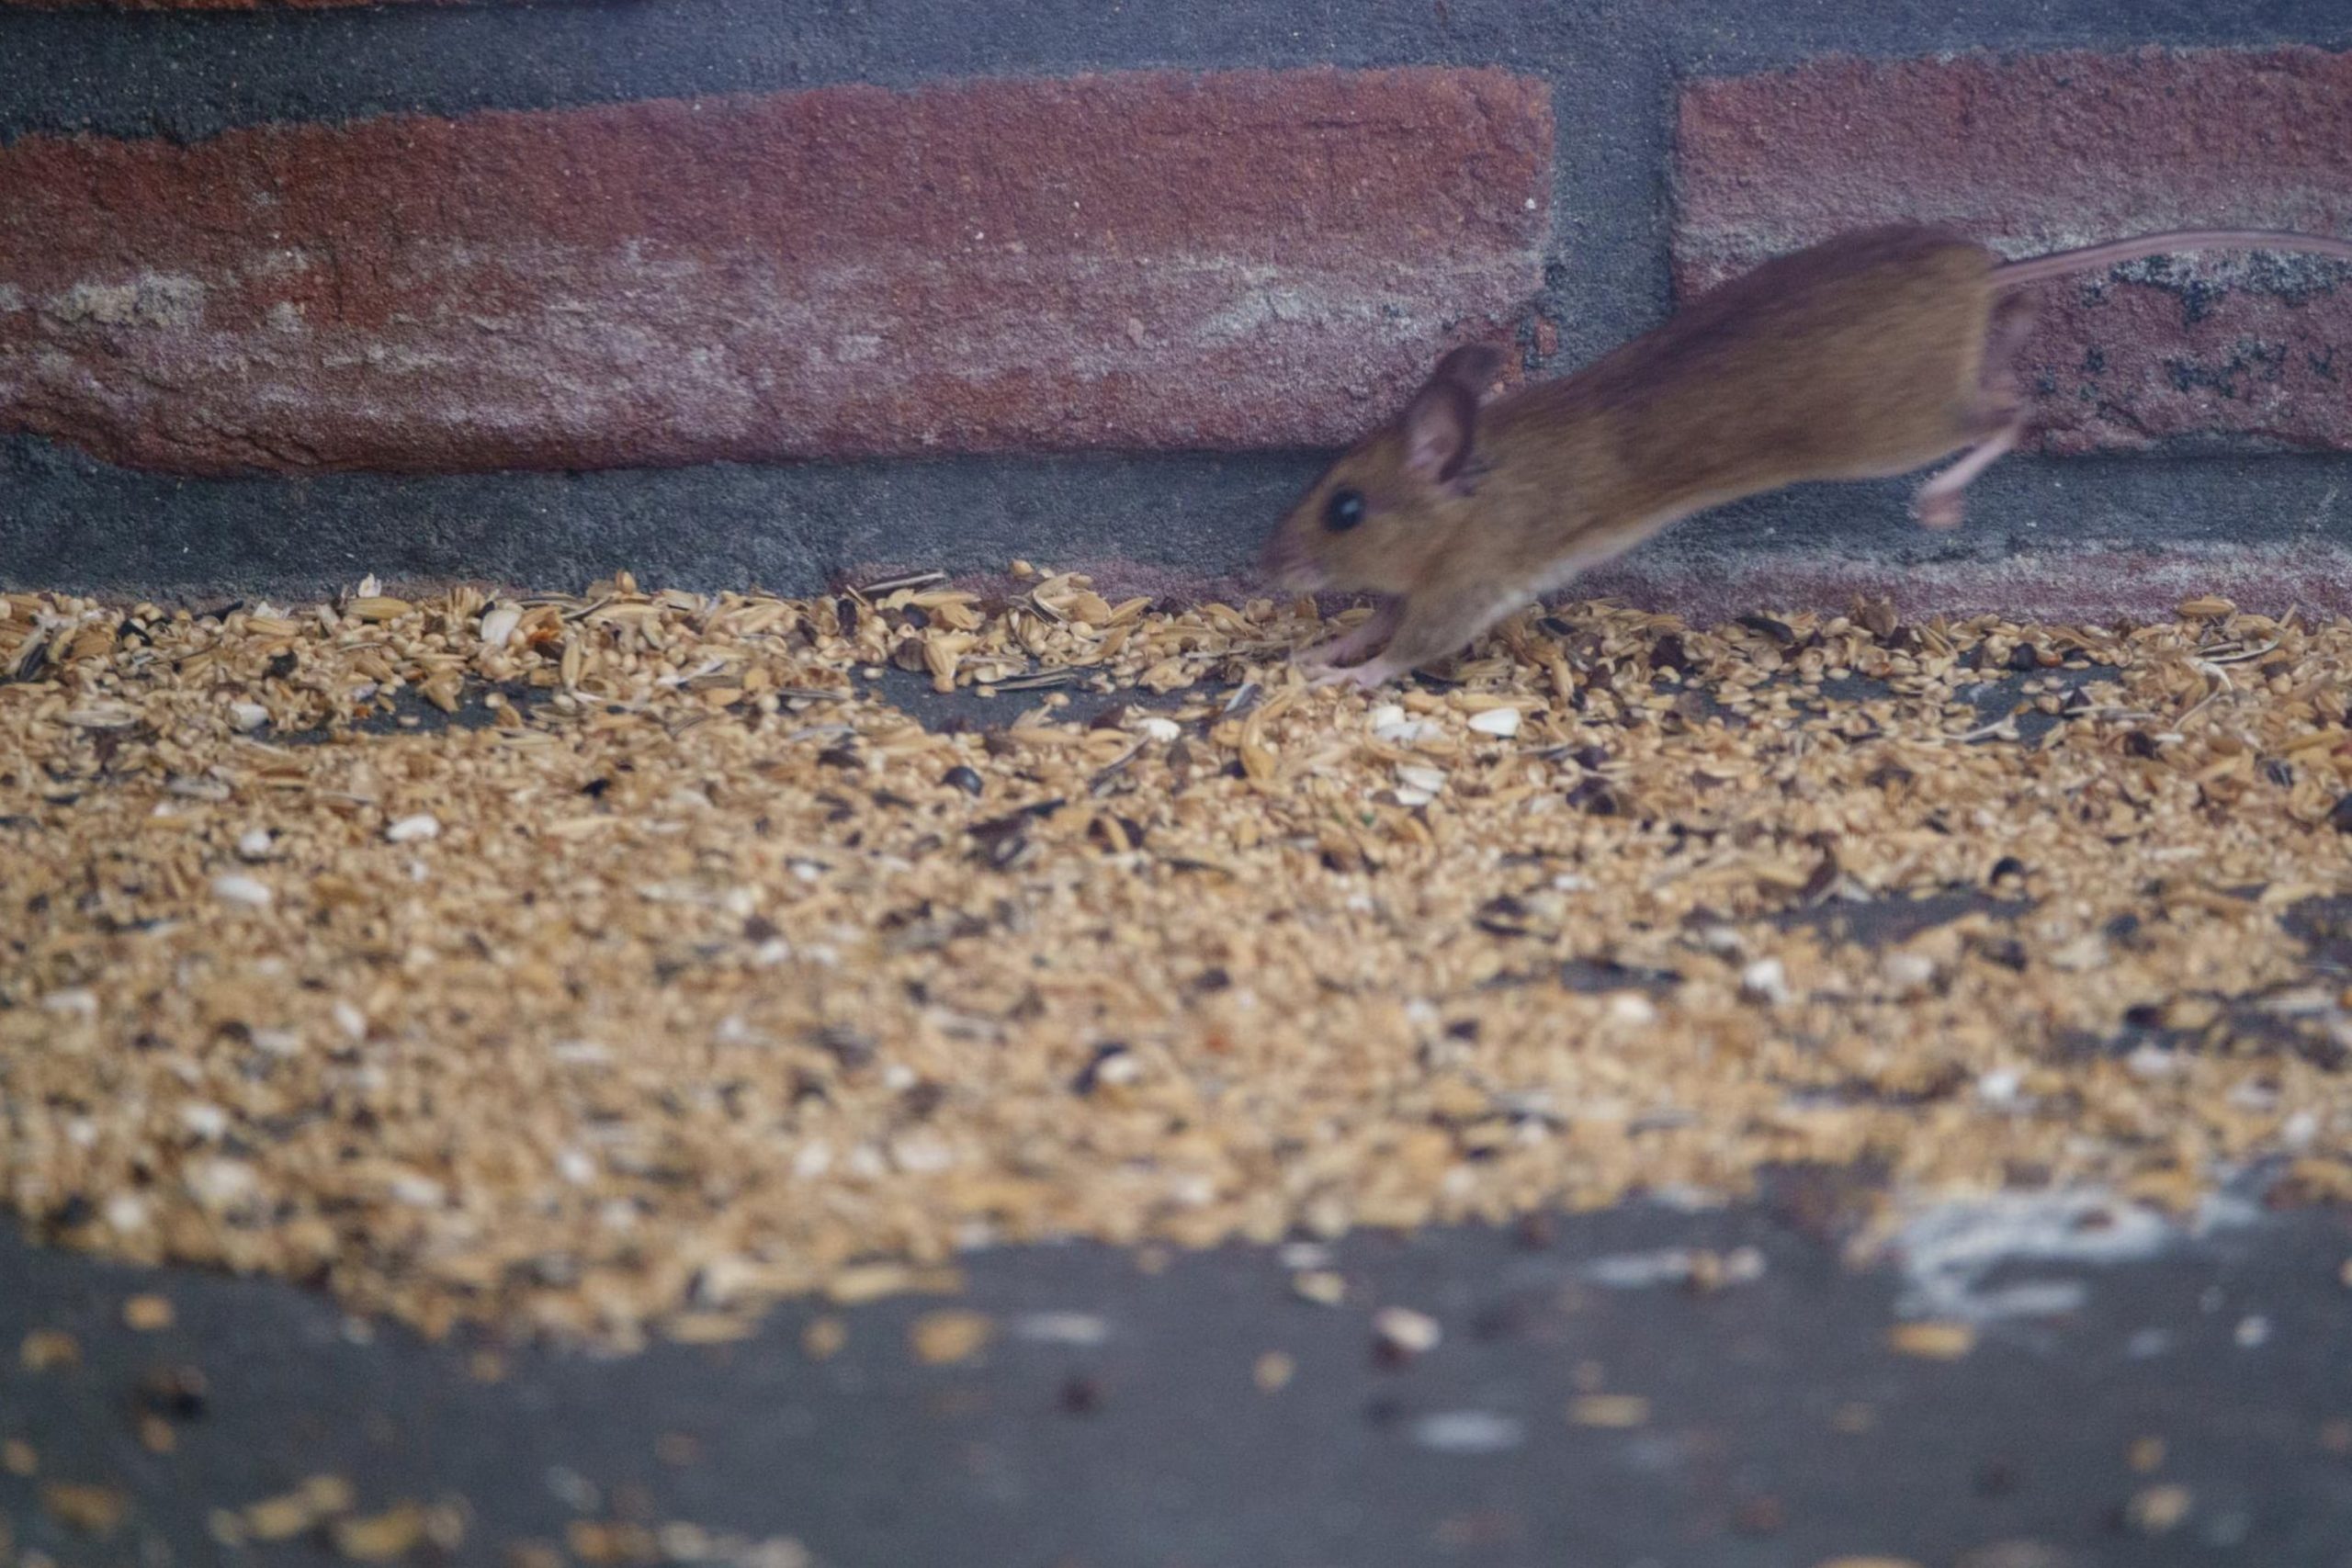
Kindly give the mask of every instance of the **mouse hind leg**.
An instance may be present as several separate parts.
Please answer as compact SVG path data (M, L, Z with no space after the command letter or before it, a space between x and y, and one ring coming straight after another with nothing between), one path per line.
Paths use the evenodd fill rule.
M1942 530L1959 525L1963 514L1962 492L1986 468L2017 446L2027 429L2027 404L2012 362L2031 329L2035 314L2030 299L2013 294L1998 301L1994 308L1977 387L1967 421L1972 441L1955 462L1921 486L1915 496L1913 513L1921 525Z

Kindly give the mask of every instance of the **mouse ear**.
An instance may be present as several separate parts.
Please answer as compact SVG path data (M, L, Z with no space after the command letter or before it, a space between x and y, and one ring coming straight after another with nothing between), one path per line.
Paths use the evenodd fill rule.
M1502 352L1490 344L1476 344L1457 347L1442 357L1430 378L1431 382L1452 381L1465 387L1475 399L1483 394L1501 374L1504 359Z
M1458 380L1435 376L1415 395L1402 420L1406 468L1418 478L1430 483L1448 483L1460 472L1470 455L1476 408L1476 394Z

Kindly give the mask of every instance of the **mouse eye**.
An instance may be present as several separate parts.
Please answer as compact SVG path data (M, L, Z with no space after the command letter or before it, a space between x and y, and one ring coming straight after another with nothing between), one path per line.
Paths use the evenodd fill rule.
M1330 496L1324 510L1324 519L1327 528L1333 532L1343 532L1354 527L1363 521L1367 511L1363 495L1352 489L1340 489Z

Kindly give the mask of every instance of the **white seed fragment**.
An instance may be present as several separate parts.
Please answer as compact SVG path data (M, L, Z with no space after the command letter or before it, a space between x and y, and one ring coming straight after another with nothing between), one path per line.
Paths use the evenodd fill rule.
M502 604L487 610L482 616L480 628L481 638L488 648L503 649L508 646L522 617L521 608L513 605Z
M261 704L246 700L232 702L230 712L232 724L238 730L247 732L259 728L269 721L268 709Z
M430 840L437 838L441 832L441 823L431 813L420 813L400 818L386 827L385 837L390 842L402 844Z
M1436 1319L1412 1309L1391 1306L1381 1309L1373 1319L1374 1329L1383 1344L1407 1355L1422 1355L1437 1347L1442 1338L1442 1326Z
M1776 1005L1787 1003L1791 995L1782 961L1776 957L1767 957L1751 962L1742 972L1741 990L1748 998Z
M259 862L270 858L274 849L274 837L269 829L256 828L249 829L240 836L235 848L240 857L249 862Z
M226 1134L230 1126L230 1119L227 1112L217 1105L202 1101L192 1101L180 1107L179 1117L182 1126L192 1135L204 1142L216 1142Z
M1154 715L1146 716L1138 721L1136 728L1144 738L1158 743L1170 743L1179 739L1182 732L1179 723L1161 716Z
M1505 706L1486 710L1472 716L1468 722L1471 729L1486 735L1504 739L1514 737L1519 733L1522 721L1521 711L1516 706Z
M1936 965L1932 960L1921 954L1906 952L1893 952L1885 955L1881 964L1882 973L1888 986L1897 990L1908 990L1925 987L1932 982L1936 974Z
M1097 1314L1069 1311L1031 1313L1014 1320L1014 1336L1027 1342L1091 1348L1105 1343L1110 1337L1109 1325Z
M273 903L274 894L267 885L253 877L236 874L225 874L213 879L212 889L215 897L221 901L258 909L267 908Z
M1421 1447L1439 1452L1464 1455L1487 1454L1507 1451L1521 1445L1524 1436L1524 1424L1516 1417L1487 1411L1464 1410L1432 1413L1414 1422L1413 1439Z
M41 998L41 1005L45 1010L57 1015L78 1017L86 1021L95 1020L98 1012L98 1002L95 993L85 987L70 987L48 993Z
M1448 776L1442 770L1418 764L1401 764L1395 770L1397 782L1407 788L1421 793L1424 797L1432 797L1443 790Z
M1640 992L1628 990L1611 993L1606 1005L1606 1015L1612 1023L1634 1027L1647 1025L1656 1021L1657 1015L1657 1008L1646 996Z

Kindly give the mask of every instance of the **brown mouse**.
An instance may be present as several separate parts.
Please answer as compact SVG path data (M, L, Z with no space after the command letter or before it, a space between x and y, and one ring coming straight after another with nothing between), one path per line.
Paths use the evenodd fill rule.
M1263 553L1267 573L1286 588L1373 592L1376 611L1358 628L1301 656L1328 681L1373 685L1459 649L1498 619L1694 512L1797 482L1888 477L1962 454L1917 491L1914 515L1929 527L1958 524L1964 487L2024 434L2025 400L2007 367L2032 321L2018 287L2162 253L2206 247L2308 252L2352 260L2352 242L2263 231L2173 231L2014 262L1947 230L1899 225L1843 235L1773 260L1702 296L1660 326L1576 373L1480 401L1504 365L1498 349L1475 344L1448 353L1400 415L1343 454L1277 526Z

